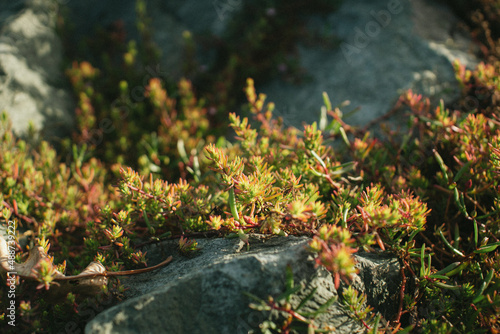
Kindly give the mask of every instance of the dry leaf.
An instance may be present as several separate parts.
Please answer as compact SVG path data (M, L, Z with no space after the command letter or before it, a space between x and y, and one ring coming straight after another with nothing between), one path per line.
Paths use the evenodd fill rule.
M104 266L98 262L91 262L80 274L72 276L66 276L55 268L57 267L53 265L53 258L48 255L42 246L38 246L31 249L27 260L23 263L19 264L14 261L13 255L9 259L9 247L5 239L0 234L0 273L4 274L11 273L25 279L36 280L42 283L39 287L45 286L46 288L50 285L51 292L57 294L57 296L65 296L70 292L77 294L92 295L99 293L108 281L108 277L115 276L124 276L136 274L154 270L169 263L172 259L171 256L161 263L152 267L134 270L115 272L107 272ZM42 279L39 274L43 267L45 273L49 272L52 279L47 282Z

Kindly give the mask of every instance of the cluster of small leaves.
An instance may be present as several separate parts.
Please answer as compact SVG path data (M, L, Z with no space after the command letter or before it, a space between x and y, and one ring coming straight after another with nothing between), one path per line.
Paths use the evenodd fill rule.
M162 237L187 233L205 231L211 229L217 230L222 223L220 216L211 215L215 208L222 205L224 201L223 194L204 185L194 186L181 179L176 183L172 184L162 180L154 180L151 174L148 182L144 182L142 177L130 168L120 170L123 178L119 187L124 199L128 204L117 214L108 209L103 221L112 222L130 230L133 225L135 230L143 230L143 235L147 234L151 236Z
M199 250L197 241L195 240L188 240L188 239L181 236L181 238L179 240L179 249L182 254L188 254L193 253Z
M359 246L371 251L375 246L393 251L401 256L406 271L419 281L417 299L406 296L404 301L409 306L418 309L429 296L451 289L461 291L469 285L468 295L459 298L468 298L477 310L476 319L470 319L462 326L495 326L497 305L498 239L498 199L491 201L491 210L478 205L486 191L498 197L498 140L487 142L486 137L498 138L496 122L483 116L468 115L462 119L447 115L440 105L432 115L426 101L410 92L402 97L417 121L411 131L418 131L419 136L407 141L407 145L435 145L440 151L455 154L456 158L442 157L435 148L430 161L420 173L396 164L391 172L404 171L398 184L383 182L390 193L380 184L373 184L376 174L368 162L372 154L377 155L391 143L379 143L367 136L352 143L345 137L349 153L334 155L331 148L323 144L323 133L316 125L306 126L302 134L295 129L283 129L282 120L272 118L273 104L265 104L265 96L256 94L251 79L246 88L250 111L261 127L253 130L247 119L231 114L230 121L240 144L208 145L204 150L207 161L215 173L200 166L199 181L189 183L181 178L176 184L157 179L151 174L148 180L130 168L121 168L122 179L118 188L122 196L120 204L101 203L101 215L87 222L87 236L85 240L83 254L95 256L113 270L124 265L146 265L146 256L132 245L141 241L172 236L181 236L180 251L188 252L196 249L195 241L187 241L186 236L210 232L217 234L235 232L245 241L245 231L278 234L309 234L314 236L309 247L318 254L317 262L333 272L337 287L342 277L347 283L350 275L356 272L352 255ZM431 181L433 170L436 185L422 192L436 201L444 193L449 195L446 201L449 207L456 206L457 218L471 222L474 228L461 234L457 224L452 225L449 216L442 217L442 226L434 224L437 233L423 233L429 212L426 204L409 192L412 177L419 175ZM363 297L352 291L345 299L356 319L365 321L367 314L362 310ZM80 185L87 189L94 184L81 172L86 166L79 157L85 154L75 149L75 176ZM429 313L434 316L420 322L421 328L433 328L440 317L451 317L452 312L442 313L437 309ZM345 125L336 117L327 128L341 136ZM435 238L432 249L423 245L416 251L419 238ZM464 144L469 152L475 152L476 161L461 151ZM336 159L350 155L354 161L346 164ZM458 243L473 242L469 248L459 248ZM363 174L363 179L348 174L357 170ZM436 126L444 127L435 139ZM477 133L473 140L469 139L473 129ZM462 181L465 176L474 181ZM446 145L446 151L437 145ZM479 171L482 177L473 177ZM326 96L326 106L331 110ZM96 171L89 169L89 176Z
M475 71L465 70L460 64L456 64L457 77L463 87L465 96L476 101L472 109L450 112L441 105L433 113L425 108L416 114L420 119L433 118L435 122L421 122L419 134L433 140L434 147L433 156L437 165L436 182L433 191L429 191L429 202L434 201L436 213L442 214L434 224L436 231L433 238L429 237L434 245L432 251L437 253L433 258L440 261L444 268L447 264L456 263L461 269L458 284L462 285L461 296L466 296L466 286L473 291L473 297L465 298L476 311L475 323L469 316L467 321L456 324L456 318L449 316L450 323L467 330L479 325L484 328L498 328L499 299L497 293L500 275L499 261L500 255L497 248L500 244L499 176L498 169L498 139L500 135L500 99L500 75L498 62L491 64L480 64ZM431 145L423 140L424 145ZM445 210L438 210L439 205ZM486 290L489 284L494 285ZM448 273L457 267L452 267Z
M341 222L358 230L370 230L369 237L363 239L363 244L370 247L375 239L378 246L391 250L401 257L405 271L410 275L404 281L417 280L416 298L406 295L404 305L400 310L403 317L412 310L425 312L433 299L447 300L450 289L456 292L449 308L435 307L426 318L422 317L415 323L426 332L450 326L466 332L476 328L497 329L499 300L497 294L499 279L499 257L500 233L498 139L500 134L499 99L499 63L479 64L475 70L467 70L457 62L455 66L456 76L463 88L463 99L450 111L443 103L432 109L429 100L410 91L402 95L396 109L408 109L410 119L407 131L396 141L390 139L383 141L366 137L351 145L356 160L356 149L363 152L356 161L365 182L376 182L381 184L366 189L359 198L358 218L350 220L347 216ZM459 303L466 303L474 311L463 313ZM415 201L409 189L426 200ZM384 229L399 221L399 229ZM381 186L394 195L380 194ZM394 132L388 132L393 138Z
M452 110L441 104L432 110L429 100L410 91L402 95L394 110L407 110L410 122L405 133L390 131L387 140L375 139L367 131L344 124L340 107L333 107L325 93L321 122L305 126L303 131L285 127L283 119L273 118L274 104L256 92L251 78L244 89L251 118L229 114L229 122L236 135L237 143L217 140L210 128L207 109L195 97L189 80L181 80L176 88L157 75L146 74L143 65L156 68L143 0L138 2L139 28L144 44L125 43L123 27L118 21L98 48L105 51L97 68L85 61L75 61L67 71L77 99L77 131L66 146L70 158L63 162L45 141L33 146L14 138L3 115L0 126L0 219L18 221L18 232L37 239L44 248L50 241L57 263L66 258L69 271L79 270L93 258L112 270L147 266L146 254L139 249L141 243L179 237L179 251L189 254L198 248L192 236L236 234L245 242L250 232L284 235L303 234L312 236L309 248L317 254L316 262L332 272L336 287L356 272L353 255L360 247L367 251L388 250L398 255L403 266L399 311L392 323L394 329L408 324L424 332L471 331L477 329L499 331L500 297L500 129L500 65L494 61L468 71L457 62L454 67L465 98ZM289 332L295 324L312 331L322 331L313 320L333 302L312 315L299 313L303 304L292 305L289 298L300 290L289 277L284 295L264 301L253 307L282 316L284 322L277 327L275 320L263 323L263 330ZM47 330L49 323L78 305L73 293L53 307L28 285L20 285L19 313L34 330ZM373 317L363 295L348 287L342 296L346 310L372 332L376 332L380 317ZM250 64L260 52L249 52L247 59L231 56L215 87L223 92L216 98L226 103L237 67ZM253 29L257 51L267 41L269 20L279 19L283 7L276 6L276 18L269 10ZM50 288L52 273L42 262L38 268L41 287ZM115 190L110 184L109 169L121 174L121 180ZM31 293L41 301L35 308L28 299ZM329 144L336 141L342 144L334 150Z
M496 0L475 0L473 1L466 1L452 2L448 1L470 25L472 29L472 34L480 44L480 50L486 59L490 62L500 59L500 24L498 18L500 15L500 8Z
M346 279L355 272L352 256L358 246L371 247L366 237L374 233L378 236L377 243L383 247L383 241L392 246L392 237L397 235L397 240L423 229L427 212L426 207L408 193L381 199L387 194L378 186L368 186L360 199L356 193L359 186L343 176L357 168L355 163L341 163L332 152L332 148L324 145L322 133L315 124L306 126L302 134L295 129L283 129L282 120L272 118L273 104L264 105L265 96L256 94L251 79L245 89L249 102L249 109L261 127L254 131L246 118L242 120L232 113L229 120L241 144L218 146L211 144L205 147L205 154L215 174L203 167L199 168L199 178L203 183L180 180L175 184L155 178L151 173L148 180L130 168L121 168L122 180L118 186L122 202L101 207L101 215L87 224L87 235L82 253L95 256L112 270L118 270L124 265L146 265L145 254L135 249L134 244L164 237L181 237L180 250L186 252L196 249L195 244L186 241L185 236L209 232L218 234L236 232L243 241L247 240L246 232L316 235L310 247L318 253L318 264L323 264L334 273L337 287L341 278ZM154 93L161 99L161 90ZM334 226L341 222L342 226Z
M13 220L17 221L16 229L21 235L22 231L26 231L24 237L38 238L41 244L50 242L64 258L82 243L72 238L72 234L84 234L87 223L98 217L100 207L107 204L112 205L116 199L114 191L105 184L106 172L101 163L94 158L84 161L84 152L78 152L75 148L73 161L70 165L60 162L56 152L47 142L43 141L33 147L23 140L14 137L6 113L2 113L0 123L0 149L2 153L0 157L0 216L4 221ZM62 235L66 236L62 239L58 239Z
M397 141L390 138L386 141L377 140L366 134L359 138L360 131L346 125L337 116L341 115L338 109L332 111L326 96L325 101L328 112L334 119L332 123L324 122L325 136L332 138L341 138L347 148L343 154L339 150L337 156L350 156L360 177L343 177L330 183L320 199L329 206L325 221L335 225L324 225L316 232L310 247L318 254L317 261L333 272L337 284L355 271L350 255L356 251L355 245L371 252L375 246L392 251L401 257L404 272L399 311L394 323L413 325L425 332L455 328L466 332L476 328L497 329L500 301L498 295L500 230L499 189L499 110L500 74L498 64L480 64L473 72L456 63L457 78L462 85L465 102L475 98L474 109L448 110L442 103L433 110L427 99L410 91L402 95L395 109L409 109L409 129ZM301 180L322 184L316 179L311 179L306 170L325 169L332 154L314 154L320 147L315 140L311 151L302 152L303 157L312 157L318 165L300 169ZM261 142L255 132L250 130L245 121L235 131L243 142L242 147L253 154L260 153ZM254 110L262 110L264 95L257 97L250 89L249 100ZM258 115L267 133L273 133L268 110ZM410 322L409 313L417 313L417 322ZM418 282L416 290L412 292L410 281ZM333 174L322 172L323 180ZM301 144L296 144L293 151L300 151ZM347 133L355 135L354 141L348 138ZM355 308L362 304L352 300ZM446 308L438 300L446 300ZM465 311L461 305L470 305ZM304 143L308 135L304 132ZM456 105L463 108L465 103Z
M115 191L105 183L107 171L97 159L85 157L84 151L79 151L74 147L72 163L68 165L60 161L55 150L46 141L29 143L14 136L6 113L1 113L0 125L0 221L5 222L12 221L16 224L15 228L17 245L16 250L22 250L21 244L32 249L37 244L48 250L50 242L54 256L42 261L34 268L40 283L37 287L48 289L53 282L54 270L52 262L56 263L59 271L78 272L94 259L96 253L85 256L81 253L87 225L100 216L99 208L108 205L113 206L117 199ZM54 308L31 307L30 302L37 300L37 304L44 304L45 293L28 282L21 282L17 276L16 298L21 301L16 312L22 315L17 328L21 330L44 330L51 326L50 320L59 321L68 316L68 312L53 313ZM8 302L7 291L2 287L2 299L0 303L5 311ZM19 252L16 256L16 262L26 261L27 252ZM76 304L72 302L69 310L73 310ZM67 302L63 300L62 305Z
M65 142L66 151L58 154L47 142L31 143L14 138L6 114L2 114L0 125L0 219L5 222L14 220L18 239L16 262L24 262L28 253L24 247L33 248L35 244L46 245L51 244L55 263L64 263L56 267L62 272L77 273L93 260L103 263L110 271L147 266L146 254L135 248L132 241L141 236L141 230L130 223L125 210L116 209L120 201L117 190L111 183L111 170L118 171L121 162L140 167L143 172L167 170L179 175L197 177L199 172L197 152L203 148L205 139L209 142L214 139L205 135L208 125L206 111L194 97L189 81L181 80L175 92L179 99L168 97L157 64L156 50L152 50L150 31L146 29L145 2L138 1L139 28L143 42L138 50L135 42L125 43L123 26L117 21L111 34L102 32L92 43L102 41L96 48L103 52L98 69L86 61L74 61L67 72L77 100L77 130L72 139ZM74 316L78 306L74 300L69 308L63 306L64 302L55 306L58 310L62 307L65 311L58 311L44 301L46 297L28 283L19 280L15 297L28 302L21 303L18 314L29 314L29 317L23 317L17 328L35 330L58 330L58 325ZM53 283L50 266L42 261L36 268L41 285L47 288ZM30 301L37 301L38 306L26 311ZM6 290L2 288L2 305L6 305ZM140 90L139 96L133 93L129 85ZM123 288L118 284L114 287L119 291ZM157 77L149 72L156 71ZM192 225L199 223L193 219Z
M355 263L351 255L358 250L352 247L354 239L352 239L349 230L343 228L335 225L323 225L318 232L309 245L310 249L314 252L319 254L316 259L317 265L322 265L334 274L334 279L335 287L338 289L341 277L348 283L347 278L351 275L358 272L355 267Z
M320 169L317 158L324 163L311 148L315 149L323 155L327 149L321 143L321 133L313 126L307 127L304 133L305 140L299 139L294 131L290 129L291 140L286 144L296 143L296 147L291 147L287 151L290 168L283 165L284 151L280 146L279 135L278 122L272 119L270 113L260 130L261 136L255 144L244 150L245 140L241 137L242 146L229 144L219 147L213 144L205 146L205 154L215 174L201 165L199 178L207 184L191 184L182 179L177 183L171 184L150 175L148 182L138 173L129 168L121 170L122 178L119 188L127 205L117 213L105 208L101 226L111 232L100 236L97 228L92 240L96 243L116 231L116 239L122 238L122 230L128 235L132 235L142 229L145 232L135 237L179 235L209 231L217 232L258 231L264 233L282 234L287 233L311 233L326 214L327 208L320 200L318 186L296 175L303 171L306 177L323 180L328 179L333 182L332 177L320 175L310 171L315 168ZM230 118L235 131L246 137L246 133L253 132L245 118L242 122L233 113ZM265 132L274 133L275 138L263 135ZM261 110L256 110L255 114L262 118ZM327 166L337 166L329 161ZM305 154L311 158L304 158Z
M250 304L250 308L269 314L267 319L258 326L263 334L280 333L335 333L338 329L321 320L321 316L328 316L332 306L338 301L337 296L332 297L323 302L318 308L316 305L314 311L307 310L309 302L316 297L317 288L311 289L308 293L304 293L305 289L303 285L296 285L293 279L293 273L291 268L287 266L285 291L280 295L275 298L268 296L267 299L262 299L250 293L245 293L256 302ZM360 293L351 286L348 286L342 293L342 297L340 303L342 308L350 317L359 322L360 326L364 327L367 333L379 333L379 327L381 318L380 314L375 315L371 306L367 305L367 297L365 293ZM411 330L409 326L406 331Z
M373 307L366 305L367 296L365 294L361 294L351 286L350 286L342 292L342 302L346 310L351 316L353 318L362 323L366 329L370 330L374 324L374 320Z
M137 6L140 43L133 41L126 43L123 23L116 22L112 30L116 32L93 39L88 48L100 54L100 59L96 60L97 66L87 61L74 61L66 73L71 82L78 104L76 109L77 129L71 141L81 147L86 147L90 154L104 162L108 166L118 163L137 168L144 174L152 173L166 175L179 171L169 179L199 177L199 168L201 153L205 143L215 141L209 122L206 109L194 96L191 82L185 79L180 80L177 86L170 84L167 72L161 69L158 58L152 50L151 31L146 28L145 1L138 1ZM100 37L103 42L102 48L92 47ZM115 166L114 171L118 175L119 168ZM66 147L71 144L66 140Z

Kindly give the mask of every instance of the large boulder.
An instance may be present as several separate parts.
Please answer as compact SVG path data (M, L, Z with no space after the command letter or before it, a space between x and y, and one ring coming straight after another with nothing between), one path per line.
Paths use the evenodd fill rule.
M276 114L283 117L286 124L300 127L303 122L310 123L319 119L323 91L328 93L335 106L348 99L351 105L342 110L347 111L359 108L358 112L347 118L348 123L355 125L365 125L389 111L403 91L410 89L430 97L436 102L442 97L448 104L458 97L459 89L455 79L452 63L456 58L471 68L478 62L476 55L477 50L462 23L453 13L451 9L438 3L424 0L360 0L356 1L343 1L339 9L331 13L326 12L321 15L303 15L306 24L302 39L296 41L300 66L304 71L302 83L296 84L278 78L265 82L257 82L257 90L268 95L268 100L276 103ZM206 41L213 40L225 43L225 31L243 6L244 2L239 0L203 2L193 0L185 1L169 1L153 0L148 3L148 12L152 19L154 38L163 53L160 62L161 70L175 78L182 76L183 48L183 31L191 31L196 41L204 41L202 52L198 52L198 62L207 66L213 62L217 52L215 46L211 49ZM118 18L123 21L132 38L138 36L134 24L134 0L122 1L118 7L114 1L104 2L90 0L86 2L69 2L79 34L89 33L95 25L109 25ZM396 123L400 124L405 120L396 118ZM273 9L263 7L261 11L268 11ZM272 12L279 19L280 12Z
M101 313L86 326L86 333L179 333L228 334L247 333L258 330L258 325L267 319L267 315L248 307L252 301L244 292L248 292L266 300L269 295L276 297L285 290L285 276L287 265L292 268L295 282L304 288L291 301L296 306L313 288L317 288L316 294L306 305L305 311L316 310L331 297L338 296L331 274L322 267L316 267L311 255L306 249L308 237L290 237L250 238L250 251L237 239L199 239L200 251L193 257L178 256L177 242L166 242L148 250L148 254L156 254L158 262L161 256L174 254L174 261L161 270L131 277L121 281L128 288L127 296L132 298ZM353 287L368 294L368 301L372 302L378 312L390 319L396 314L400 282L398 261L394 257L381 254L356 254L360 273L353 278ZM318 319L318 323L329 323L340 333L349 333L362 330L362 325L349 317L338 301Z
M350 124L362 126L385 114L393 107L401 93L408 89L427 96L435 102L442 98L448 103L458 97L459 89L451 63L456 59L469 66L474 66L478 61L474 53L476 49L466 31L462 30L463 25L450 9L437 3L423 0L360 0L354 2L345 0L339 10L324 17L311 17L308 26L311 34L325 32L339 39L339 48L325 48L320 45L311 46L307 41L298 41L299 59L307 77L303 84L295 85L278 79L259 85L259 90L267 94L269 100L277 104L277 113L290 125L299 126L304 121L308 123L319 120L320 108L323 104L321 92L327 92L333 105L340 105L343 101L350 100L350 106L341 109L345 112L361 108L345 120Z
M58 137L69 135L74 122L74 103L68 83L62 71L62 61L63 51L61 43L55 31L55 17L57 9L57 3L50 0L32 0L24 3L19 1L5 2L0 5L0 69L0 112L5 111L9 114L15 133L21 136L26 135L29 123L33 124L35 130L41 131L44 138L50 140L54 140Z

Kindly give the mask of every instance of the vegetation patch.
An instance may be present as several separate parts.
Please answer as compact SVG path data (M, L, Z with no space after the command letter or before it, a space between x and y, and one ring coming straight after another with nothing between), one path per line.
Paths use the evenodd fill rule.
M119 46L102 55L102 69L77 58L66 70L77 100L77 129L59 152L45 142L23 141L13 135L5 112L0 120L0 216L6 232L0 242L1 271L6 284L2 284L1 316L8 331L11 300L10 292L15 289L16 332L57 332L72 324L77 328L89 320L87 309L102 310L121 299L124 287L113 273L127 271L133 275L150 265L140 246L166 239L178 239L181 254L197 252L197 236L236 236L246 243L250 233L311 236L309 250L316 254L316 262L331 271L336 287L357 271L352 254L360 250L388 250L400 258L402 282L397 317L385 320L364 304L367 297L351 288L345 289L342 298L346 311L369 332L408 331L429 333L496 332L500 331L500 175L500 63L492 50L487 61L470 70L456 62L455 73L464 93L457 109L449 109L442 103L433 107L427 98L409 91L402 95L394 109L408 116L408 131L401 134L387 127L385 138L373 138L369 132L349 126L342 119L342 113L323 93L325 113L318 123L306 125L302 131L284 126L283 119L273 117L274 104L256 90L252 78L244 84L247 117L226 112L227 123L236 134L235 141L226 140L220 128L211 126L215 119L205 98L197 98L190 80L182 79L174 86L159 76L145 76L143 69L154 65L150 33L146 30L145 2L137 1L143 43L120 44L119 33L107 37ZM301 314L300 304L293 309L288 299L299 290L289 272L285 294L254 302L250 307L274 314L261 325L262 333L329 332L330 328L314 323L315 316L328 310L329 301L314 314ZM83 279L109 278L88 296L79 286ZM13 279L9 273L14 265L24 264L29 270ZM60 275L71 277L70 285L58 290L63 280ZM248 56L260 52L259 46L251 47ZM494 47L498 47L498 36L490 36ZM35 259L32 250L39 250L40 257ZM99 269L87 269L93 261ZM241 64L252 63L246 57Z

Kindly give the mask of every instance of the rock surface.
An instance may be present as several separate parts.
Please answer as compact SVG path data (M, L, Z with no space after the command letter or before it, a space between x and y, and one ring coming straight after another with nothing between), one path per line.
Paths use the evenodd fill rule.
M131 277L121 282L129 288L127 296L132 298L101 313L86 326L86 333L143 333L147 332L164 333L226 333L230 334L258 332L258 325L267 319L267 315L247 307L252 300L243 293L249 292L263 299L270 295L276 297L284 291L286 266L290 265L293 270L295 283L303 285L304 289L292 302L298 305L301 296L307 295L314 287L318 289L314 297L306 304L307 310L315 310L328 299L338 295L334 287L332 276L323 267L316 268L311 256L305 248L308 238L291 237L273 237L267 240L251 238L249 251L236 239L199 239L200 251L195 257L187 258L178 255L176 242L168 242L148 250L148 254L155 254L159 258L174 254L174 261L161 270ZM367 299L377 305L377 310L389 318L395 315L400 281L398 263L396 258L363 253L357 255L360 271L353 281L355 288L369 294ZM318 321L331 323L339 333L351 333L362 329L361 325L351 319L337 302Z
M327 92L335 106L348 99L351 103L344 111L360 109L345 120L352 125L364 125L389 111L404 90L411 89L437 100L443 98L449 103L458 96L459 91L451 63L456 59L472 68L478 61L474 54L476 50L466 31L461 29L461 23L449 8L426 0L361 0L354 2L345 0L339 10L319 16L308 16L305 36L322 36L326 40L340 40L340 47L326 43L297 40L300 64L305 71L305 76L302 84L293 84L277 78L268 82L256 82L257 90L268 95L268 100L276 103L276 114L283 117L286 123L301 128L303 122L310 123L319 119L323 91ZM174 77L181 76L182 52L182 32L189 29L197 39L212 36L223 39L225 30L232 17L242 8L243 1L225 1L201 2L193 0L187 1L168 1L152 0L148 5L156 40L162 51L161 67ZM89 6L75 2L70 4L79 13L86 13L84 25L96 24L97 17L104 24L109 24L120 15L128 27L133 27L134 10L126 0L117 13L112 5ZM199 60L201 64L209 63L215 54L204 48Z
M364 125L388 112L394 105L403 90L411 89L432 98L436 102L443 97L447 103L458 97L459 89L455 79L452 63L456 58L468 66L473 66L477 63L472 42L460 28L460 22L449 8L423 0L360 0L354 2L345 0L339 10L322 18L318 17L310 19L310 29L332 32L341 40L339 49L323 48L319 46L307 46L303 40L298 42L301 64L309 77L303 85L293 85L278 79L266 84L258 84L259 91L266 93L269 100L277 104L277 112L290 124L298 127L304 120L308 123L319 120L320 108L323 104L321 92L327 92L334 106L346 100L350 100L350 106L342 109L344 112L360 108L358 112L345 119L350 125Z
M62 72L62 47L54 28L57 3L50 0L33 0L24 2L16 1L0 5L0 66L0 111L6 111L10 116L14 131L21 136L27 135L28 123L32 122L35 130L40 130L45 139L52 140L58 137L69 135L73 126L74 102L72 98L68 83Z

